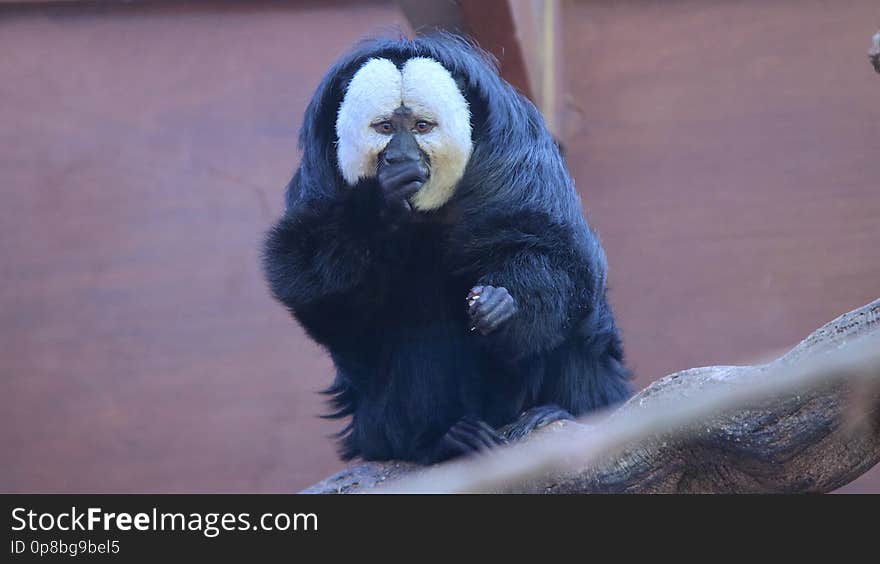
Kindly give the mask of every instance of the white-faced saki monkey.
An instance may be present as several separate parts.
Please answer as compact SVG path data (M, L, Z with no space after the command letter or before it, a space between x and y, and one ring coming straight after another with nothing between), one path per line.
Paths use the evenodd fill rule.
M559 150L534 105L500 78L490 57L464 39L442 34L412 39L379 39L360 44L330 67L306 109L300 134L301 160L286 192L286 212L267 236L263 268L271 290L313 338L330 352L337 374L328 391L337 417L352 417L339 435L341 456L371 460L399 459L430 463L489 448L506 441L498 429L509 424L507 437L522 436L537 425L624 401L631 393L620 340L606 296L606 260L599 242L583 218L577 196Z

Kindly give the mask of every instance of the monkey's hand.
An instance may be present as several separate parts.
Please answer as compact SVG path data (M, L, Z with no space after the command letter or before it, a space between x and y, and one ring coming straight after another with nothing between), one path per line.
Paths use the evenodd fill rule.
M468 313L471 320L471 330L478 330L483 335L487 335L494 331L518 312L518 308L514 299L505 287L495 287L486 285L473 287L467 297Z
M380 162L377 172L377 178L387 211L391 212L389 218L396 219L411 213L412 209L408 199L420 189L427 179L421 163L414 161L391 164Z
M507 440L503 437L493 428L486 423L475 418L466 416L453 425L434 446L429 454L420 461L423 463L430 464L491 449L506 444Z

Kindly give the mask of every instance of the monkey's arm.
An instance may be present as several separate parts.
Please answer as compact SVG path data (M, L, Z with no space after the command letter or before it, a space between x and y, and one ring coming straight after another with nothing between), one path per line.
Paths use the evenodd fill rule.
M542 214L520 214L487 222L473 233L472 242L465 251L479 276L468 302L471 318L485 343L504 358L515 360L555 348L574 332L579 321L589 315L603 297L605 262L598 244L575 235L570 228L551 221ZM474 294L481 294L479 300L473 301Z
M394 236L395 226L380 219L381 204L375 183L364 183L353 188L345 195L334 201L304 204L289 209L269 233L264 248L263 263L268 283L275 297L287 307L317 342L329 346L356 339L368 328L371 317L387 292L388 267L382 266L396 262L391 255L399 249L402 238Z

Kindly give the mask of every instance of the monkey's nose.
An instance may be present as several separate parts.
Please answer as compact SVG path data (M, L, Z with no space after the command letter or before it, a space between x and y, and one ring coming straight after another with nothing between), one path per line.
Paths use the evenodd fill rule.
M401 164L409 162L415 162L419 160L418 155L413 155L403 152L392 152L386 151L381 158L383 162L387 165Z

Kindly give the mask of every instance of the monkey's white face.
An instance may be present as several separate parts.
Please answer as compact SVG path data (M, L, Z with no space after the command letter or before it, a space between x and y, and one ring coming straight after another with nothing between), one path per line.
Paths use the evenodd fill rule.
M468 105L448 70L435 60L428 58L413 58L407 61L401 71L388 59L375 58L366 62L352 78L339 109L336 123L338 164L343 177L352 187L361 179L376 175L378 156L390 142L390 136L376 131L374 124L390 119L395 110L402 106L411 110L416 118L435 125L428 132L415 135L416 142L429 159L430 177L411 199L412 205L421 210L437 209L449 200L463 174L472 151L470 112Z

